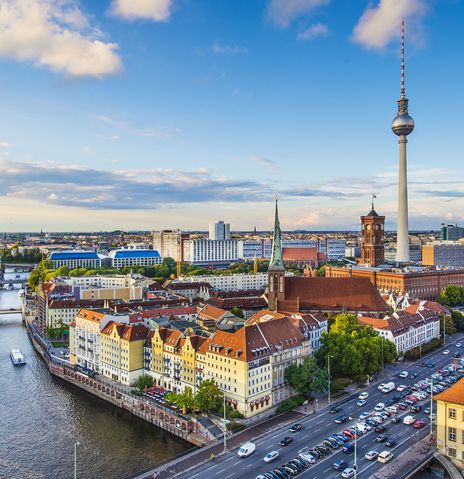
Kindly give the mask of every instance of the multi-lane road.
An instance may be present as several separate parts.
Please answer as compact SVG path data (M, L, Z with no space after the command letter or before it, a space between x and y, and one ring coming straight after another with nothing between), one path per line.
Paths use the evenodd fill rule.
M227 479L252 479L296 457L300 451L304 451L317 445L331 435L355 425L361 413L373 411L376 404L393 396L396 391L386 395L377 389L377 383L363 389L369 392L369 397L365 406L357 407L358 394L338 404L342 409L341 413L353 419L341 425L334 424L334 420L337 415L330 414L329 407L300 421L304 426L304 430L293 434L288 431L288 427L279 428L270 434L256 440L256 453L246 458L238 458L235 450L222 455L214 460L178 476L183 479L204 479L208 478ZM410 375L405 379L385 375L384 382L394 381L396 386L400 384L411 385L420 380L424 379L451 362L452 353L459 351L464 354L464 347L459 348L455 345L460 339L457 334L446 346L429 355L425 361L434 363L434 368L420 367L420 361L406 368ZM429 417L422 411L414 415L426 423L426 427L418 430L401 422L395 424L386 421L386 434L398 444L389 450L397 456L429 433ZM344 454L340 448L324 458L318 460L297 477L308 479L330 479L339 478L342 474L333 469L333 463L339 459L344 459L348 467L354 464L354 454ZM373 461L369 461L364 458L365 453L370 450L382 451L388 448L376 442L377 433L372 431L357 439L357 458L358 478L368 477L386 465ZM274 450L279 451L280 457L272 464L265 464L262 459L267 453ZM291 436L295 441L287 447L279 447L279 441L286 436ZM430 404L430 397L420 403L425 407ZM410 376L414 371L418 377L412 380ZM401 411L400 418L404 417L408 411ZM442 354L445 349L450 351L449 355ZM399 365L397 372L403 371Z

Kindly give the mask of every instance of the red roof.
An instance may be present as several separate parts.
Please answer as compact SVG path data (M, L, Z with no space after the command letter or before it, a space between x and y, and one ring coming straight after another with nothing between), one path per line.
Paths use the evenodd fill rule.
M283 247L282 250L282 257L284 261L317 261L318 259L317 248L313 247L303 248L288 248Z

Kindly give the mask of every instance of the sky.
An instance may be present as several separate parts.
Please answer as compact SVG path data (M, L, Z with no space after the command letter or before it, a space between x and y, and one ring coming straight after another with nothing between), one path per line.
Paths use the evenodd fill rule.
M279 197L281 222L284 229L332 230L359 229L359 216L368 213L373 192L377 212L386 216L387 230L396 228L398 143L390 128L400 92L401 20L406 24L406 92L416 128L408 138L409 207L410 229L438 229L441 222L464 223L464 164L463 157L464 65L461 58L464 44L464 1L455 0L0 0L0 231L89 231L179 228L206 230L208 223L221 219L231 223L231 230L271 229L273 220L273 199Z

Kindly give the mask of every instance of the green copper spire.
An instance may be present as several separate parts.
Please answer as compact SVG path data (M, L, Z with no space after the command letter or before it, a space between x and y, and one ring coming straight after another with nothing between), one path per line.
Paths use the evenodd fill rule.
M284 270L284 264L282 258L282 234L280 226L279 218L278 213L278 201L276 198L275 213L275 220L273 237L272 254L271 259L268 270Z

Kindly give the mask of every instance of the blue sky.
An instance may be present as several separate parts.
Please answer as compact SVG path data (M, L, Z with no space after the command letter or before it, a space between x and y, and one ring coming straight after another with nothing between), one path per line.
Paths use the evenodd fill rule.
M0 6L0 45L2 113L0 123L0 230L55 230L146 229L169 227L206 230L206 224L219 218L232 222L232 229L271 228L273 197L280 196L283 228L330 229L358 228L359 216L369 209L371 191L377 193L377 211L387 216L387 227L395 228L398 144L390 129L400 88L400 22L406 20L406 90L417 129L409 136L410 228L438 228L441 221L464 222L463 152L462 125L464 71L460 56L464 41L464 4L458 0L208 0L3 0Z

